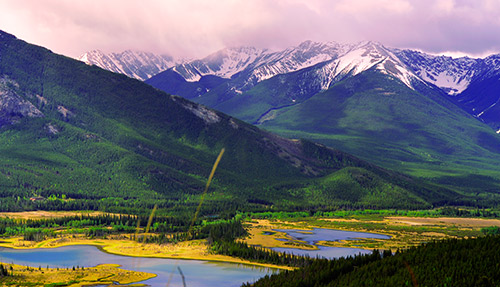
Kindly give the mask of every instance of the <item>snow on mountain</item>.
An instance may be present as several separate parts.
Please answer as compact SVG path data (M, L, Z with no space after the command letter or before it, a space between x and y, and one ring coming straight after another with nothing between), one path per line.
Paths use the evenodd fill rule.
M333 42L321 43L310 41L306 41L295 47L292 47L282 51L269 54L261 58L252 65L253 70L248 77L250 82L256 83L270 78L276 75L288 73L300 70L304 68L310 67L322 62L328 61L336 58L352 48L350 44L344 45Z
M205 75L212 75L227 79L238 79L229 83L228 93L240 94L250 89L258 83L276 76L290 73L305 69L309 69L302 85L307 84L315 89L326 90L334 83L372 68L398 79L411 89L416 81L433 84L452 96L456 96L458 101L465 101L458 97L474 82L493 77L500 77L500 55L493 55L483 59L474 59L466 57L458 58L431 55L418 51L387 48L376 42L363 42L356 44L341 44L334 42L321 43L310 41L306 41L296 46L274 52L264 49L248 47L225 48L202 59L180 63L168 56L160 56L149 53L129 51L107 54L97 50L85 53L79 59L87 63L115 72L124 74L141 80L145 80L169 68L189 82L197 82ZM496 105L496 98L492 97L490 101L482 100L479 106L479 99L469 100L474 116L479 117Z
M393 52L379 43L373 42L362 42L343 55L331 61L319 69L317 71L318 78L322 79L322 89L326 90L334 83L339 81L349 76L354 76L373 67L383 73L397 78L410 88L413 89L412 82L416 80L422 81L411 71L407 67Z
M177 64L172 57L165 55L157 55L145 52L128 50L121 53L114 53L106 54L98 50L95 50L85 53L77 59L91 65L95 65L110 71L127 75L127 76L141 80L145 80Z
M392 51L379 43L371 42L362 42L358 44L341 44L333 42L321 43L310 41L306 41L295 47L291 47L282 51L274 52L252 48L242 48L224 49L205 58L175 66L171 69L178 73L188 81L194 82L206 75L214 75L225 78L230 78L238 74L243 79L232 89L240 91L248 90L258 83L271 78L277 75L290 73L322 63L328 63L319 67L316 72L317 78L313 79L315 84L320 83L322 90L326 89L333 83L348 75L353 76L375 66L384 73L389 74L399 79L412 89L412 83L415 79L420 80Z
M270 78L279 74L283 74L292 72L324 62L335 58L349 50L353 45L342 45L334 42L320 43L310 41L306 41L295 47L276 52L249 47L227 48L219 51L203 59L189 62L178 65L171 69L183 76L185 80L192 82L197 81L203 76L208 75L213 75L225 78L230 78L241 72L247 71L245 83L245 86L252 86L259 82Z
M444 56L435 56L412 50L400 50L396 49L394 53L420 77L424 80L437 86L450 95L454 96L461 93L467 88L471 81L477 73L477 66L480 60L466 57L459 58L455 58Z
M181 64L174 67L172 69L184 77L186 81L194 82L199 80L202 76L209 75L215 75L224 78L229 78L245 69L259 58L266 54L268 50L263 50L251 47L239 47L235 48L226 48L208 56L203 59Z
M491 77L496 75L500 75L500 54L494 54L496 55L491 55L487 57L483 60L483 66L482 64L484 74L480 76L487 77Z

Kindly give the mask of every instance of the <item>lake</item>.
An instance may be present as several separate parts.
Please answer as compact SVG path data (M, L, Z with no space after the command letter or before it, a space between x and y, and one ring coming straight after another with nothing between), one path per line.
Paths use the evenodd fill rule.
M287 229L273 229L274 231L285 232L291 239L304 241L309 245L317 246L318 250L307 250L296 248L271 248L276 251L291 253L297 255L307 255L311 257L321 257L333 259L334 258L353 256L359 254L367 254L373 252L370 250L355 248L329 247L317 245L317 242L322 241L357 240L361 238L390 239L391 237L387 235L363 232L356 232L319 228L315 228L311 230Z
M13 263L28 266L45 268L46 266L63 268L77 266L90 267L105 263L121 265L123 269L140 271L157 274L157 277L141 282L153 286L165 286L171 277L170 286L183 286L178 267L182 270L188 287L196 286L213 287L232 286L236 287L246 282L253 282L266 275L279 271L275 269L242 264L191 260L133 257L110 254L103 251L94 246L84 245L62 247L46 249L42 248L36 249L13 249L0 247L0 262ZM352 248L342 248L322 246L315 244L319 241L354 240L358 238L368 238L389 239L391 236L371 233L342 231L338 230L316 228L312 230L278 229L274 231L286 232L291 238L304 241L311 245L317 246L319 250L305 250L294 248L271 248L277 251L303 255L307 254L312 257L318 256L329 258L335 258L363 253L370 253L371 250Z
M274 269L241 264L192 260L184 260L155 258L133 257L110 254L102 251L94 246L78 245L47 249L42 248L25 250L5 248L0 247L0 262L12 263L37 267L68 267L78 266L90 267L105 263L118 264L124 269L147 272L157 274L157 277L141 282L153 286L165 286L172 276L169 287L183 286L181 277L177 268L180 267L184 275L187 287L196 286L218 287L225 286L241 286L242 283L255 281L259 278L278 271Z

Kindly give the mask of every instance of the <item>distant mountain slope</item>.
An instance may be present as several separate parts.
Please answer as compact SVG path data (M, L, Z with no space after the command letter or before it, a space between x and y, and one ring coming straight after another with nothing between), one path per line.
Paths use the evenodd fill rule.
M0 32L0 70L2 99L20 107L16 110L2 107L2 124L0 131L0 210L47 209L92 209L139 212L155 205L173 212L193 211L199 202L199 197L216 155L223 146L226 150L203 210L206 215L230 215L237 210L296 210L327 209L343 207L421 208L444 204L472 204L475 199L444 188L377 167L348 154L304 140L291 140L282 138L221 113L176 96L171 96L138 81L52 53L46 49L28 44L4 32ZM51 200L31 203L29 196L41 195Z
M496 130L500 130L500 109L495 107L500 98L497 93L498 89L497 81L500 77L500 54L489 56L483 59L474 59L466 57L458 58L454 58L443 56L434 56L410 50L396 50L396 54L408 65L424 80L437 86L450 95L452 100L469 113L492 127Z
M498 99L495 95L496 88L477 88L494 84L494 78L490 83L487 79L491 77L500 69L500 64L495 61L497 54L484 59L477 59L465 57L459 58L432 55L413 50L389 49L378 43L366 42L355 44L341 44L333 42L322 43L307 41L297 46L276 52L250 47L225 48L202 59L182 62L176 61L170 56L159 56L151 53L128 51L117 53L105 54L97 50L87 52L78 58L82 61L118 73L145 81L156 76L148 83L169 93L180 95L189 99L195 99L216 89L219 97L225 100L238 95L252 88L258 83L276 76L291 73L330 61L316 77L315 82L320 82L322 91L351 72L352 76L372 66L378 61L384 61L380 56L387 57L389 64L396 63L395 69L386 69L400 75L402 81L410 87L413 80L417 79L436 86L449 95L454 97L454 101L465 110L500 132L500 123L498 115L493 107ZM198 100L211 105L214 99L200 99ZM369 50L378 54L371 58ZM157 75L165 70L163 75Z
M300 104L276 110L272 110L258 120L263 128L297 138L308 138L349 152L384 166L430 177L438 176L445 172L461 173L468 168L476 172L482 172L500 170L496 164L500 157L500 138L489 128L466 113L437 91L424 86L416 90L410 89L404 84L374 68L353 77L342 81L325 91L317 94Z
M494 128L500 134L500 54L485 58L479 69L479 71L465 91L456 97L456 101L469 112Z
M224 49L203 59L185 63L171 68L170 72L159 74L151 80L150 84L171 93L178 94L189 99L195 99L211 106L246 92L262 81L312 67L321 64L323 68L313 80L312 86L320 83L322 91L347 76L353 76L383 61L389 61L388 65L396 64L392 69L387 66L385 70L397 77L410 87L415 80L434 85L453 98L458 105L491 126L496 130L500 130L500 125L496 117L483 112L495 103L493 94L484 90L480 93L476 86L466 92L471 83L477 83L496 73L500 66L494 59L499 56L494 55L484 59L475 59L466 57L458 58L431 55L413 50L389 49L379 43L363 42L356 44L320 43L307 41L297 46L275 52L248 47L242 48ZM209 88L195 84L204 76L214 76L232 80L217 87ZM201 97L211 91L216 92L219 99L215 101L213 95L205 99ZM308 86L296 85L296 90L305 88L311 90ZM179 82L179 75L186 80L185 84ZM477 98L474 100L461 100L470 97ZM168 83L174 83L175 88L170 87ZM461 93L465 93L465 97L459 97ZM198 87L193 91L192 86ZM489 110L490 114L495 110Z
M129 50L119 53L114 53L106 54L98 50L95 50L84 53L78 59L90 65L95 65L102 68L116 73L120 73L143 81L177 64L177 63L171 56L163 55L156 55L151 53Z
M267 80L263 80L251 85L247 85L249 79L247 75L253 72L241 73L239 77L210 90L205 94L193 100L230 114L249 122L257 123L278 109L298 104L320 92L326 90L337 82L347 79L372 68L379 70L398 79L413 90L413 82L422 82L417 76L407 69L405 65L389 50L378 43L366 42L355 46L348 52L332 60L327 61L296 71L278 75ZM161 74L146 82L152 84L157 84Z
M224 80L215 74L202 76L199 81L186 81L172 68L150 79L146 83L211 107L241 119L289 137L310 139L351 152L355 155L382 165L421 176L437 178L443 177L449 183L448 177L471 174L495 175L500 171L495 162L500 159L498 155L499 138L485 123L499 131L496 101L500 98L495 94L500 65L494 56L484 59L457 58L429 55L421 52L388 48L377 42L364 42L353 45L327 44L307 42L274 54L280 57L263 56L243 70ZM269 69L264 67L294 67L289 69ZM265 76L261 71L277 71ZM496 183L487 189L500 189ZM204 84L210 76L210 87ZM304 55L288 57L284 55Z
M466 57L456 59L445 56L435 56L416 51L408 50L395 50L395 54L406 64L420 77L424 80L437 86L448 94L453 96L461 93L466 89L477 72L477 67L479 60Z

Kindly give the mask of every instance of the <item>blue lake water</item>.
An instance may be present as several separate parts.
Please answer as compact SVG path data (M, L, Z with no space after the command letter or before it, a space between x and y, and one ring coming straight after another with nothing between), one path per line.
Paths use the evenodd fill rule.
M171 280L169 286L183 286L178 267L182 270L188 287L195 286L218 286L240 286L245 282L253 282L266 275L278 271L274 269L241 264L212 262L195 260L184 260L122 256L106 253L93 246L79 245L48 249L17 250L8 248L0 248L0 262L12 263L37 267L66 267L81 266L90 267L105 263L121 265L123 269L142 271L157 274L157 277L141 282L153 286L166 286L167 281Z
M367 254L372 252L372 250L361 249L357 248L351 248L329 247L315 244L320 241L356 240L362 238L386 239L390 239L391 237L387 235L363 232L356 232L319 228L315 228L312 230L286 229L274 229L274 231L284 232L293 239L304 241L309 245L313 245L319 248L316 250L307 250L296 248L271 248L276 251L291 253L297 255L308 255L311 257L323 257L332 259L335 258L351 256L359 254ZM278 239L282 241L289 241L282 239Z
M94 246L78 245L47 249L40 249L18 250L0 247L0 262L13 263L35 267L57 267L61 268L77 266L91 267L101 264L120 264L124 269L148 272L157 274L157 277L141 282L153 286L165 286L168 281L172 287L183 286L181 276L178 271L178 267L182 269L188 287L196 286L211 287L240 286L245 282L253 282L266 275L278 272L276 269L240 264L191 260L182 260L123 256L106 253ZM273 250L301 255L317 256L329 258L336 258L371 252L370 250L351 248L341 248L316 245L318 241L354 240L358 238L368 238L389 239L390 236L372 233L354 232L316 228L312 230L298 230L278 229L274 231L286 232L290 238L304 241L311 245L317 246L319 250L305 250L294 248L273 248Z

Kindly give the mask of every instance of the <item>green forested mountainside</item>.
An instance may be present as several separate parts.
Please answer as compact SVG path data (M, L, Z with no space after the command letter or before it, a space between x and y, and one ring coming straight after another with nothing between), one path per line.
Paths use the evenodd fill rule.
M109 211L136 211L158 204L160 208L181 211L194 209L216 156L222 147L226 148L203 213L208 214L230 214L236 210L286 209L291 210L343 207L374 207L422 208L445 204L491 205L496 203L489 198L473 198L375 166L345 153L303 140L289 140L276 136L228 116L175 96L171 96L139 81L103 70L66 57L57 55L44 48L28 44L6 33L0 32L0 74L3 80L3 99L13 94L37 108L44 116L31 117L24 113L10 112L9 117L15 124L3 124L0 129L0 210L47 209L99 209ZM28 198L35 195L43 196L48 200L31 202Z
M262 127L288 135L309 138L344 150L388 167L410 172L417 175L451 174L455 171L474 171L492 174L499 169L497 163L500 158L500 138L488 127L459 108L450 101L423 85L419 91L413 91L400 82L393 79L374 70L370 70L336 84L328 90L318 94L298 105L278 111L275 115L262 123Z
M253 88L235 93L230 87L242 85L239 75L218 85L202 90L207 92L200 96L193 97L192 86L203 84L177 80L174 92L263 128L290 138L303 138L342 150L384 167L424 178L430 178L436 182L473 193L488 191L497 192L500 188L499 167L497 163L500 159L500 136L490 127L466 112L439 89L416 80L412 84L416 90L411 89L399 80L374 68L352 77L347 77L322 92L315 73L322 64L281 75L257 83ZM172 70L149 79L148 83L169 91L170 79L174 79ZM470 86L482 86L483 82ZM477 96L478 92L474 90L473 95Z
M321 85L315 79L315 74L316 68L325 64L321 63L314 66L286 74L278 75L258 83L253 88L244 91L240 94L231 93L231 85L241 85L241 79L238 77L211 89L205 94L192 100L214 108L236 117L247 122L257 124L269 117L273 117L275 111L298 104L308 99L321 91ZM154 77L146 82L154 86L161 79ZM241 78L245 79L245 75ZM183 92L187 92L185 88Z
M217 104L214 106L232 115L255 123L260 127L291 138L304 138L343 150L387 168L401 171L418 177L431 178L435 181L471 192L495 191L500 188L498 176L500 169L497 163L500 159L500 138L491 128L469 115L437 90L422 83L414 83L417 89L413 90L397 80L372 69L338 83L326 90L307 98L297 97L297 104L285 105L293 85L301 78L297 72L263 81L247 92ZM209 100L213 90L204 101ZM196 101L203 102L202 97ZM300 73L308 73L307 69Z
M248 284L243 286L266 287L278 286L282 287L303 286L393 286L498 286L500 282L500 269L498 265L500 258L500 253L495 251L500 247L500 239L497 235L473 239L455 239L429 243L400 252L393 255L389 252L383 252L383 258L379 252L369 255L364 255L346 259L342 258L335 260L315 260L311 265L292 271L286 271L273 275L264 277L253 284Z

